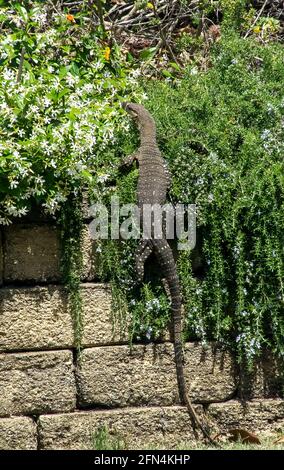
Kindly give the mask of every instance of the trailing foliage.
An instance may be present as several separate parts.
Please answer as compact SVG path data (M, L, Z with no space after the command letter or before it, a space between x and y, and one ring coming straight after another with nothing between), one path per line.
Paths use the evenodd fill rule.
M69 198L62 209L58 221L58 226L60 231L61 249L62 256L61 261L61 268L63 281L67 289L70 308L73 319L74 343L75 348L80 352L83 329L82 318L82 301L80 285L83 265L82 244L83 223L82 212L81 197L78 195Z
M196 74L194 69L189 69L186 77L175 85L157 84L148 88L150 99L148 105L157 119L161 146L170 163L174 176L174 181L171 193L175 201L197 203L198 236L202 246L203 274L197 278L191 274L191 260L184 252L180 257L179 263L187 314L187 335L202 338L209 337L234 344L240 356L251 362L264 345L269 345L280 357L284 355L283 275L284 249L284 220L283 215L284 167L283 163L284 137L283 119L284 115L284 98L283 87L284 77L283 48L276 44L263 47L252 40L245 40L230 32L215 46L211 57L212 67L205 73Z
M241 38L230 30L214 47L211 57L211 68L202 73L194 66L188 69L183 79L167 83L147 82L146 89L149 98L145 104L155 117L158 125L159 144L173 174L171 197L176 202L197 204L198 246L190 257L185 251L179 254L178 263L186 311L186 338L214 339L232 346L249 366L265 345L271 347L277 355L284 357L283 275L284 245L283 193L284 185L283 151L284 133L283 125L284 107L283 83L284 79L283 48L276 44L262 46L255 40ZM157 337L168 318L168 305L159 292L158 284L152 289L146 282L139 294L140 298L134 301L135 289L130 285L124 290L133 316L136 338ZM133 279L131 247L129 243L130 254L124 249L121 257L111 264L111 279ZM132 174L119 176L118 187L122 187L125 195L126 182L135 174L135 169ZM129 190L128 201L133 198L132 186ZM199 268L195 271L196 261L199 257Z

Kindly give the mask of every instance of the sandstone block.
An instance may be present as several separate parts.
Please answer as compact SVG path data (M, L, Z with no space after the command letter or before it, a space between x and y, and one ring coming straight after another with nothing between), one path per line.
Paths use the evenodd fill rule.
M123 448L134 449L143 449L148 448L165 449L176 448L179 442L194 438L190 418L184 407L177 407L127 408L120 410L107 410L80 412L70 414L48 415L40 416L39 427L40 445L42 449L80 449L84 450L95 449L95 433L105 425L112 439L123 444ZM202 411L200 406L196 408L200 414Z
M46 287L18 288L0 288L0 351L26 350L64 348L73 347L74 337L72 316L67 294L63 287L51 285ZM99 344L105 344L127 342L127 322L114 316L111 309L111 293L108 284L91 284L87 283L82 285L83 311L83 338L82 342L84 346L91 346Z
M85 347L95 345L100 345L114 343L128 343L128 334L129 318L121 318L118 314L114 314L112 310L112 299L110 286L106 284L87 283L82 285L82 297L84 306L83 327L83 344Z
M274 356L270 350L263 351L262 357L255 362L252 372L243 372L241 375L240 385L238 397L244 399L266 398L279 397L283 397L284 389L283 362Z
M19 350L60 348L73 346L73 328L71 315L68 309L68 298L64 289L57 286L49 286L47 287L19 288L2 288L0 291L0 350Z
M22 417L8 418L0 418L0 450L36 450L37 446L36 426L32 419L26 417L20 416Z
M25 417L15 417L11 418L0 418L0 450L36 450L37 446L36 425L31 418Z
M251 432L261 433L263 435L268 435L277 432L283 432L284 426L284 400L278 399L265 399L261 400L255 400L244 402L233 400L224 403L214 404L210 404L208 410L208 415L212 422L215 422L219 430L225 431L231 428L243 428Z
M62 277L60 267L60 261L61 255L59 235L56 226L46 224L42 225L32 224L14 224L4 229L4 255L5 259L4 280L8 283L15 282L41 282L59 281ZM89 234L88 225L86 224L83 229L82 236L82 248L83 262L82 281L91 281L97 279L97 260L96 243L90 238ZM1 248L0 250L0 282L1 280Z
M59 248L59 243L55 227L47 225L12 225L4 229L4 280L7 282L22 281L29 282L34 281L39 282L56 281L60 279L59 266L60 259Z
M110 346L86 349L82 352L80 364L77 373L80 403L84 406L88 405L111 406L162 405L171 405L179 402L173 350L173 345L168 343L153 345L133 345L131 351L128 345L122 346ZM188 342L185 347L185 373L191 399L196 402L203 402L208 403L216 401L228 400L235 393L236 387L233 362L229 354L220 350L216 350L212 347L204 351L200 345Z
M69 411L74 410L76 403L76 391L73 370L72 353L69 351L50 351L46 352L38 352L1 354L0 371L0 416L6 416L22 414L36 414L52 412Z

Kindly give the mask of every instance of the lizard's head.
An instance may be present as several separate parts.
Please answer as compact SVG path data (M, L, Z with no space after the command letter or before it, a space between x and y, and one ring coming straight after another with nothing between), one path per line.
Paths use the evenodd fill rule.
M149 112L149 111L144 108L145 107L139 104L135 103L122 102L122 106L130 115L136 122L141 130L142 127L142 129L146 127L153 126L155 127L155 124L153 118Z

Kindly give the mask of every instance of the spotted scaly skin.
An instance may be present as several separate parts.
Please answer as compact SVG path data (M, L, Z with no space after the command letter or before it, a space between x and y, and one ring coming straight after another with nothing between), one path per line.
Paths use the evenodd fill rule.
M143 208L145 204L155 205L154 204L164 205L166 202L167 192L171 183L170 175L165 162L157 145L155 121L149 112L141 105L133 103L123 103L122 106L135 120L140 132L140 147L135 153L125 158L121 164L129 166L136 160L139 166L139 172L137 196L141 219L143 218ZM204 427L196 413L188 396L185 383L183 363L184 361L182 343L181 292L175 262L172 251L165 237L161 239L155 239L152 230L149 239L142 239L139 244L135 256L135 261L138 280L142 282L144 274L144 264L152 252L155 254L168 285L171 298L171 308L173 323L174 347L176 370L179 393L181 403L186 405L192 420L193 424L196 428L200 428L205 437L213 444L216 445Z

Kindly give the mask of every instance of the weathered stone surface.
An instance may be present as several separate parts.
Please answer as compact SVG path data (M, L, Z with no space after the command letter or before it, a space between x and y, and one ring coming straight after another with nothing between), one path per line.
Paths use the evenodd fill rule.
M40 416L39 423L40 447L43 449L95 449L95 434L102 426L106 426L112 439L120 439L128 449L143 449L151 447L162 449L176 448L179 442L194 438L190 419L188 414L184 407L174 406L176 407L126 408L122 410L106 410L83 412L79 412L71 414L50 415ZM202 411L201 406L196 408L200 414Z
M243 371L241 375L240 388L239 386L238 397L246 399L262 398L283 397L284 393L283 360L278 359L269 351L267 350L263 352L261 359L257 360L251 372Z
M4 229L4 253L5 259L4 280L9 283L14 281L29 282L40 282L57 281L61 280L60 263L61 254L58 233L56 226L46 224L42 225L34 224L15 224ZM88 281L97 280L97 260L96 243L90 238L88 224L85 224L82 235L82 248L83 262L82 281ZM1 253L0 255L0 283L1 281Z
M47 287L19 288L1 288L0 293L0 351L60 348L72 347L74 338L72 317L68 304L68 298L64 287L51 285ZM113 316L111 310L111 293L107 284L82 284L82 295L84 308L83 317L83 324L84 330L82 343L86 346L92 346L98 344L108 344L112 342L127 342L127 335L126 326L119 323Z
M86 347L88 346L128 342L128 320L126 319L120 318L112 312L111 306L112 302L111 291L110 287L106 284L95 284L87 283L82 285L82 295L84 307L83 328L83 339L82 343Z
M254 400L242 403L241 401L232 400L225 403L210 404L208 410L208 415L212 422L215 422L215 424L219 430L225 431L229 429L238 427L246 429L252 432L257 432L265 434L269 434L279 431L283 432L284 426L284 400L278 399L265 399L261 400Z
M47 225L12 225L4 229L4 278L5 282L22 281L28 282L33 281L41 282L54 281L60 279L59 268L59 263L60 259L59 250L59 244L57 234L55 227Z
M76 400L76 394L73 370L72 353L69 351L50 351L46 352L38 352L1 354L0 369L0 416L5 416L21 414L34 414L65 411L71 411L75 408Z
M73 343L73 334L72 319L68 309L68 300L64 289L56 286L51 286L47 287L19 288L2 288L0 291L0 350L13 350L46 349L60 347L70 347Z
M82 245L83 267L81 279L84 281L92 281L98 279L97 270L97 245L95 241L91 239L87 223L84 227L82 234Z
M154 345L134 345L131 352L129 346L113 346L85 349L82 353L80 367L77 372L79 392L79 399L82 405L126 406L139 405L170 405L174 403L179 403L173 352L173 345L169 343ZM217 349L214 353L213 348L208 348L205 352L199 344L187 343L185 347L185 375L190 388L190 397L197 402L209 402L227 400L235 393L236 387L234 379L232 359L229 354Z
M14 417L12 418L0 418L0 450L37 450L37 444L36 425L31 418L25 417Z

